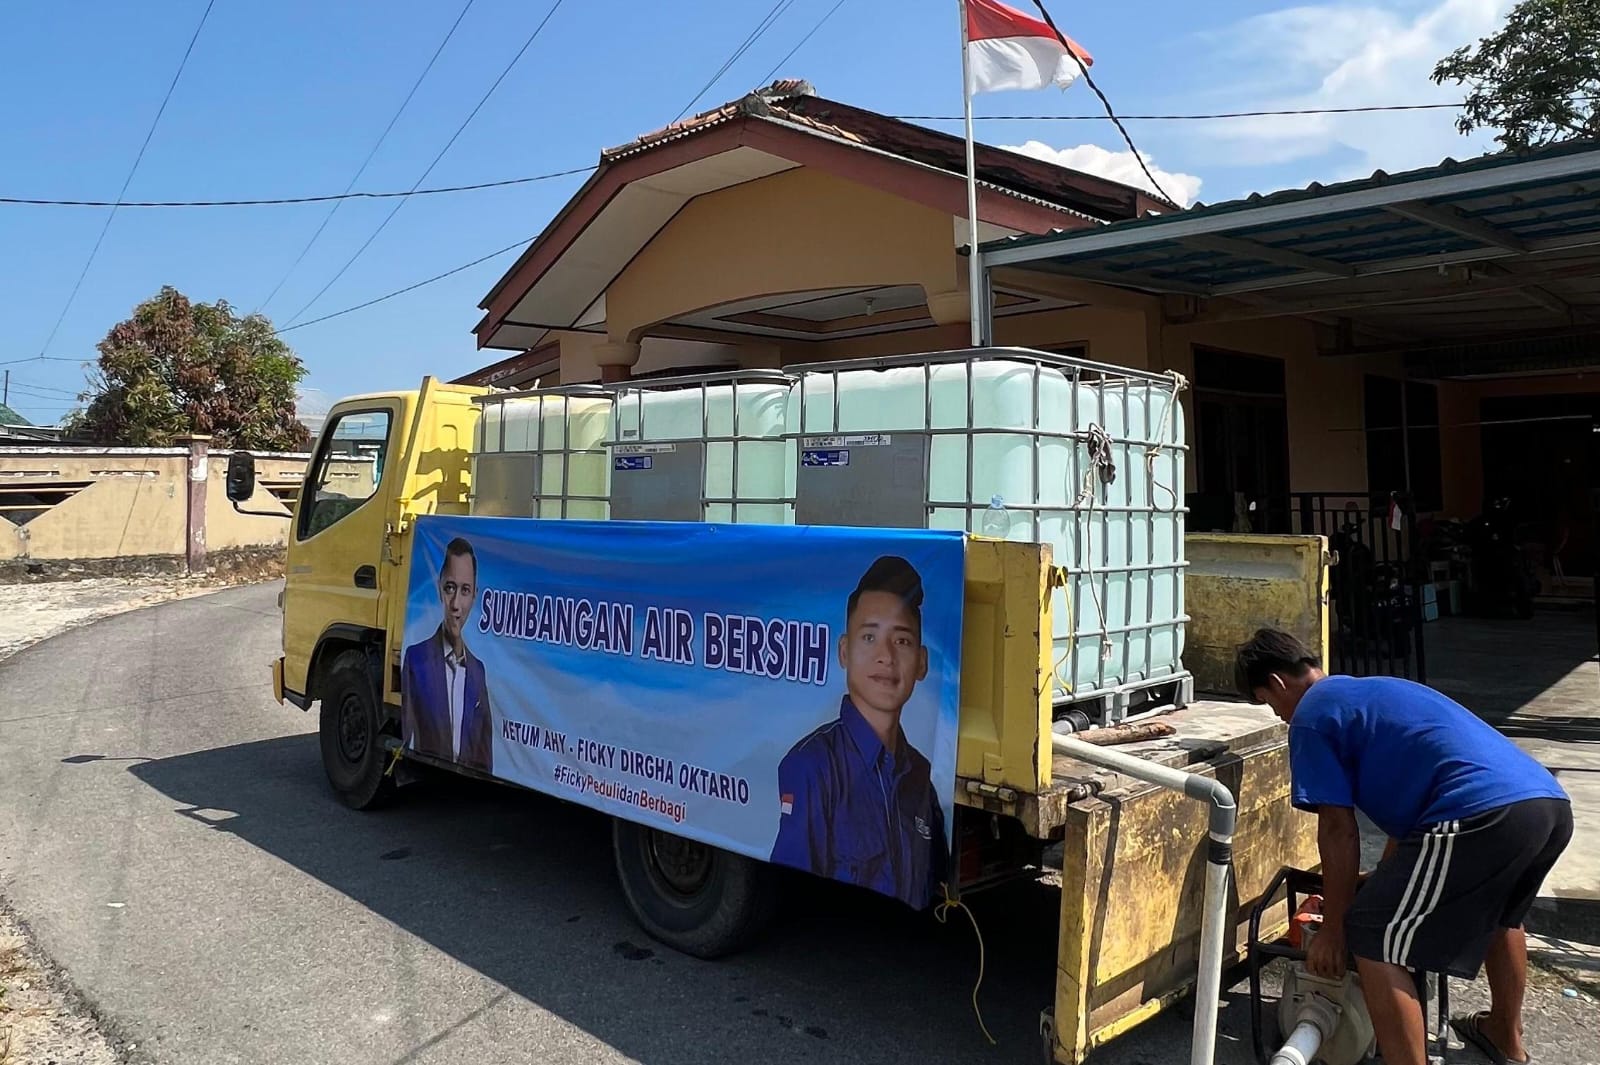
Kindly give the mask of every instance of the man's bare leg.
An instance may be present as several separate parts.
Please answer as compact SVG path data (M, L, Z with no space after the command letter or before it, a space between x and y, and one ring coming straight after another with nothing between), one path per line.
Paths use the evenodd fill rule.
M1510 1061L1525 1061L1528 1055L1522 1039L1522 1011L1527 980L1526 938L1524 928L1500 929L1491 940L1485 960L1485 966L1491 993L1491 1007L1488 1015L1480 1021L1480 1029Z
M1373 1022L1380 1052L1385 1065L1426 1065L1426 1028L1412 973L1402 967L1358 957L1357 962L1364 997Z

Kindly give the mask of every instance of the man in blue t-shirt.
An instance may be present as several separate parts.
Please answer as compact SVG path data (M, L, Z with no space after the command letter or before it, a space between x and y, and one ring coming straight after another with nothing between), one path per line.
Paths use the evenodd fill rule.
M1399 678L1326 676L1316 655L1287 633L1263 628L1237 652L1238 685L1247 698L1267 703L1288 726L1294 806L1316 813L1323 875L1323 924L1308 953L1307 966L1314 974L1338 979L1353 954L1386 1065L1425 1065L1425 1025L1411 969L1472 979L1486 964L1491 992L1491 1010L1452 1020L1459 1033L1496 1063L1525 1062L1521 1010L1526 981L1526 949L1522 923L1549 871L1570 840L1573 825L1569 799L1550 772L1470 711L1432 689ZM1390 837L1378 868L1361 882L1357 808Z

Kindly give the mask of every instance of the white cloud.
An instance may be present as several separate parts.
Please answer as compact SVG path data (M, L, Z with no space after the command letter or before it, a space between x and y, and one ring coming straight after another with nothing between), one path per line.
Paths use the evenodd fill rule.
M1460 100L1466 89L1453 85L1435 86L1429 79L1436 61L1458 47L1471 44L1496 29L1513 0L1434 0L1424 9L1393 0L1387 3L1335 3L1297 7L1249 18L1206 37L1224 80L1222 91L1208 97L1207 104L1223 110L1337 108L1419 103L1446 103ZM1196 123L1189 131L1198 157L1233 166L1285 164L1338 152L1356 157L1343 173L1316 173L1325 182L1364 174L1380 168L1392 171L1435 164L1446 156L1469 156L1494 147L1488 135L1466 140L1455 131L1453 109L1408 112L1270 117Z
M1035 139L1018 146L1005 146L1005 150L1012 151L1054 164L1156 192L1131 151L1113 152L1093 144L1057 149ZM1163 170L1154 164L1148 152L1140 152L1141 157L1165 195L1185 207L1193 203L1198 194L1202 179L1194 175Z

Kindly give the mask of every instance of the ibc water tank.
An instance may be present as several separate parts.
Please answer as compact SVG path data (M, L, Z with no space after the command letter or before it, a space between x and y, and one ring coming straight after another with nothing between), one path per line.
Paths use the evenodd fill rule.
M784 415L791 379L775 371L741 371L636 384L619 389L611 451L612 517L619 520L672 520L774 524L793 524L792 496L786 493Z
M791 485L799 524L947 528L1003 539L1048 543L1069 581L1055 592L1053 637L1058 698L1079 697L1181 672L1182 624L1182 414L1171 379L1017 349L992 349L791 368L798 377L788 403Z
M614 403L611 395L593 387L581 386L501 397L491 395L480 400L483 409L478 423L474 469L474 513L513 516L602 519L607 517L608 465L605 444L610 432Z

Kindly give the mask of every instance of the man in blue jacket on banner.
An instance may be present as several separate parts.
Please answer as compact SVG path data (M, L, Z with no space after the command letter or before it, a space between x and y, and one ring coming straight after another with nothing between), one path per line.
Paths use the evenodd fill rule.
M473 604L476 587L476 556L469 542L457 537L448 544L438 584L444 617L440 626L429 638L405 649L402 681L402 738L405 748L492 773L492 720L484 664L468 650L462 634Z
M932 784L930 761L907 742L900 716L918 681L925 679L930 661L922 639L921 610L924 595L921 577L906 559L884 555L870 566L847 601L846 630L837 647L847 686L838 717L797 742L778 767L781 817L771 861L888 894L918 908L925 906L937 884L947 876L948 849L940 800Z

